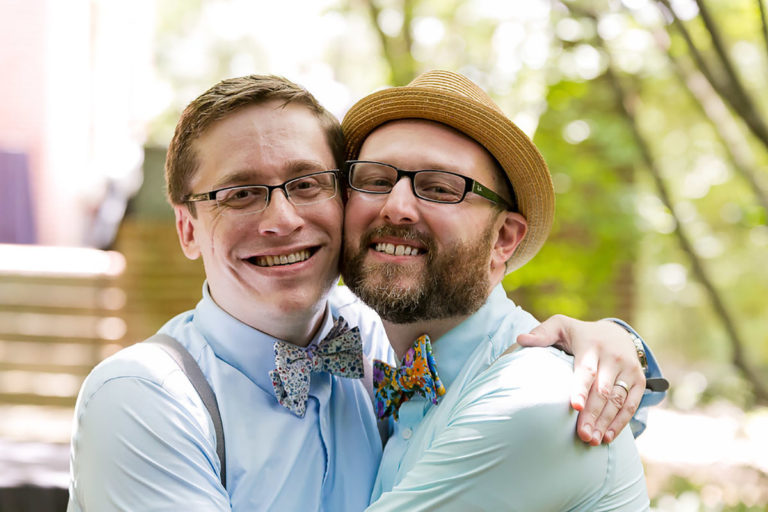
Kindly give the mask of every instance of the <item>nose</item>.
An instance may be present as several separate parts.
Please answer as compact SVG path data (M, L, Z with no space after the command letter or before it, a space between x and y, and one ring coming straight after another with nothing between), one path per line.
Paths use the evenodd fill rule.
M386 197L386 201L381 210L381 214L386 220L392 224L415 224L418 220L418 216L417 205L418 199L413 193L411 186L410 178L404 177L398 181L390 192Z
M305 221L297 211L295 206L287 198L283 190L279 189L274 189L271 193L269 203L266 209L259 214L258 226L258 230L261 235L268 236L286 236L301 228Z

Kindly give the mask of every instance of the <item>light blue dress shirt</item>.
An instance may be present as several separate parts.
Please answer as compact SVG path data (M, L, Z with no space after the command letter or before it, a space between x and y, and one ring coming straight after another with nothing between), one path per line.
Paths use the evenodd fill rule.
M274 367L273 338L236 320L216 305L203 285L203 298L195 309L171 319L159 332L175 337L195 358L215 393L221 410L226 442L227 490L221 487L213 424L197 393L175 363L157 346L140 343L125 349L99 364L85 381L77 400L72 445L69 511L151 510L156 511L201 510L212 511L304 510L347 511L362 510L367 505L381 453L381 443L368 392L360 380L341 378L324 372L312 374L306 417L297 417L276 401L269 373ZM333 291L318 340L328 332L335 317L341 315L352 325L360 326L366 355L391 360L390 350L378 318L343 287Z
M522 333L528 332L539 323L508 299L502 287L497 286L484 306L468 319L432 344L439 375L447 390L437 406L419 396L403 404L385 449L372 496L371 511L394 510L456 510L585 511L618 510L626 511L647 510L649 506L642 465L630 431L626 429L610 444L590 448L575 436L576 412L571 409L569 398L572 385L572 357L552 348L525 348L496 360Z

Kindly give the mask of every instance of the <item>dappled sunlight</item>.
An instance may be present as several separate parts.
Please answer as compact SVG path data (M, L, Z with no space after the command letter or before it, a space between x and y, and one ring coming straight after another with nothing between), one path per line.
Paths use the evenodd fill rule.
M768 409L762 408L746 413L729 404L719 404L697 412L683 412L661 408L652 409L649 413L649 425L646 431L636 442L644 462L650 495L657 500L656 511L672 511L721 510L723 506L736 506L742 504L759 507L768 501ZM680 492L681 486L688 487L688 491Z
M649 411L649 428L637 441L638 449L646 462L674 465L707 466L713 465L732 466L747 466L768 473L768 409L763 408L746 413L735 407L726 405L719 407L711 407L708 412L682 412L659 407Z

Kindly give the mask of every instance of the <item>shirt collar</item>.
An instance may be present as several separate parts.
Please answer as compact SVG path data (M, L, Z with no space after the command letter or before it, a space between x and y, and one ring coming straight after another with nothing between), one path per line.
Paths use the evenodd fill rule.
M273 385L269 373L275 366L274 344L278 339L248 325L235 318L218 306L210 295L206 281L203 285L203 297L196 307L193 321L199 332L203 335L217 357L238 370L264 390L273 394ZM311 343L316 343L329 332L334 323L329 304L326 309L321 326Z
M436 362L439 376L447 390L463 368L473 352L482 344L492 344L494 335L505 318L509 316L511 308L517 308L508 298L503 287L500 283L494 288L484 304L475 313L437 340L432 341L433 354Z

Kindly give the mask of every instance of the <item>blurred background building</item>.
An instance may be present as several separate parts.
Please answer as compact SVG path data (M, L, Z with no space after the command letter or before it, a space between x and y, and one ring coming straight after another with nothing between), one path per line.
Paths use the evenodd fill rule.
M70 2L32 1L3 1L0 5L0 63L5 71L0 86L0 147L2 153L2 189L4 193L0 214L3 219L2 242L104 247L109 246L127 201L141 185L142 147L146 139L147 125L154 113L147 104L154 71L153 45L155 26L155 1L141 0L130 4L74 0Z

